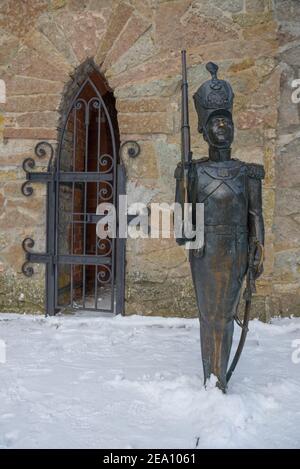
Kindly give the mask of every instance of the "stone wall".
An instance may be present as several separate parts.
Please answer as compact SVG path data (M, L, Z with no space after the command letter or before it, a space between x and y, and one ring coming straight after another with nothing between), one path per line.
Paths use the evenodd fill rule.
M276 300L278 312L282 314L300 314L300 156L299 152L300 138L300 105L292 102L290 93L296 88L292 88L292 80L300 78L300 30L299 26L300 18L300 2L288 0L276 0L275 5L275 17L279 27L278 35L279 45L277 58L280 64L281 74L280 83L281 93L278 114L276 149L276 184L274 218L274 262L273 285L273 296Z
M0 7L0 77L6 81L7 103L1 106L0 178L1 278L1 310L42 311L43 267L37 266L38 274L28 281L21 273L23 254L19 244L25 235L31 234L42 249L44 234L44 194L42 188L36 188L35 195L26 199L19 193L24 176L21 166L24 157L32 155L33 147L38 140L45 139L55 142L62 91L74 69L88 57L92 56L115 93L121 141L134 138L141 145L141 155L135 159L124 158L128 178L127 191L130 199L147 202L172 202L174 198L174 169L180 157L180 84L181 74L180 49L187 48L188 76L190 97L201 83L209 77L204 67L208 60L216 61L220 68L220 76L231 81L235 94L234 115L236 132L233 156L249 162L264 163L266 170L264 189L264 207L266 227L266 258L264 275L258 283L258 292L255 302L255 314L266 320L271 314L296 312L299 301L299 192L297 148L299 114L297 107L290 104L289 81L299 73L297 50L300 32L299 7L297 0L168 0L135 0L121 1L95 0L27 0L16 10L14 0L4 0ZM191 316L197 314L186 253L171 240L141 240L127 242L126 295L126 313L131 313ZM196 114L190 98L190 114L193 157L205 156L208 149L197 132ZM287 296L291 309L285 308Z

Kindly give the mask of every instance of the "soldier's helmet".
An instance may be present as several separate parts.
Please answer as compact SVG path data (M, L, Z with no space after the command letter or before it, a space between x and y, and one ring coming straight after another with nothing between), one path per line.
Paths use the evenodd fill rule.
M205 128L210 117L217 114L227 115L232 119L232 111L234 94L231 86L228 81L218 79L217 75L218 67L214 62L207 62L206 69L211 73L211 79L203 83L198 89L193 96L195 106L198 117L198 130L201 134Z

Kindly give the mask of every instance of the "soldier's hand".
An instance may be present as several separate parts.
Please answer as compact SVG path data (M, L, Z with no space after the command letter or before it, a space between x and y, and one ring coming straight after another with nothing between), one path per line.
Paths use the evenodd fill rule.
M185 245L185 244L187 241L187 239L183 237L181 238L176 238L176 243L180 246Z

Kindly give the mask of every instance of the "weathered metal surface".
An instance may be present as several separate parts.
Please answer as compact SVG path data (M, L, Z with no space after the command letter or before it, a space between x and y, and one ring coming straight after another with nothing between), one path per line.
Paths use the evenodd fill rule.
M252 293L255 279L262 273L261 252L260 246L264 245L264 227L262 211L261 181L265 175L262 165L249 164L231 158L231 146L234 135L234 127L232 119L232 110L234 94L229 83L216 77L218 68L214 63L207 63L207 69L213 77L201 85L194 95L194 101L199 120L198 127L209 147L209 157L198 160L192 160L189 165L188 174L188 201L192 203L194 211L196 203L204 203L204 248L200 251L191 249L189 256L193 281L195 289L200 319L201 349L205 383L213 373L218 378L217 385L225 392L227 387L227 383L235 367L243 346L247 324L247 316L243 323L244 329L237 354L227 376L227 372L232 343L233 330L243 282L247 271L252 277ZM176 202L184 200L182 180L182 162L175 171L176 183ZM251 293L246 302L246 316L250 315ZM177 239L179 244L187 243L187 239ZM249 261L249 252L253 252L253 262Z

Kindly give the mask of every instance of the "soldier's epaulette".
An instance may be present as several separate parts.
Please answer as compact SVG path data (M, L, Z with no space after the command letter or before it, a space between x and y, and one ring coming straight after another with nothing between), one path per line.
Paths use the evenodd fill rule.
M248 163L246 164L247 168L247 173L249 177L256 179L264 179L265 175L265 171L263 165L254 163Z
M192 177L193 177L194 169L195 169L195 165L203 163L209 160L209 158L207 157L201 157L203 158L196 159L192 159L190 162L191 165L189 171L189 176ZM179 161L175 170L174 174L174 178L177 179L181 179L182 177L182 163L183 162Z

